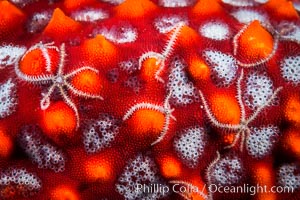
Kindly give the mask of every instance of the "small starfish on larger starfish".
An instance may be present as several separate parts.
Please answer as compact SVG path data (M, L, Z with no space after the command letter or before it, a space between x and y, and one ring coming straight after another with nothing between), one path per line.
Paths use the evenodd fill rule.
M48 84L52 84L48 88L46 94L42 94L43 96L40 102L40 106L43 111L48 108L50 104L50 98L56 88L57 88L61 96L67 105L71 107L75 114L77 122L76 128L80 127L79 126L79 114L76 106L67 94L66 90L68 90L72 93L78 96L83 97L104 100L100 95L96 95L85 92L77 89L70 83L69 84L69 79L82 72L88 70L92 71L99 74L99 71L91 67L87 66L81 67L75 70L65 74L64 71L66 53L65 50L65 45L66 44L62 43L59 49L60 58L57 71L55 75L42 75L32 76L27 75L20 71L18 63L15 66L15 71L18 77L23 80L33 83ZM50 68L48 63L48 59L46 68ZM46 43L46 45L42 47L50 47ZM47 54L44 50L42 54ZM56 49L53 46L52 48ZM49 60L50 63L50 57Z
M284 87L281 87L277 88L268 100L263 104L256 109L254 113L247 118L246 117L245 107L242 98L241 82L243 78L244 74L242 70L239 78L237 82L237 98L239 106L241 110L241 116L240 123L238 124L227 124L221 123L216 119L211 111L205 98L201 90L199 90L200 97L203 103L203 106L206 113L211 122L217 127L223 129L225 129L237 132L233 142L231 145L224 147L227 148L231 148L235 146L237 142L240 138L241 137L240 149L242 152L244 145L245 139L250 133L250 131L249 124L254 121L264 108L265 108L270 105L277 95L282 89Z

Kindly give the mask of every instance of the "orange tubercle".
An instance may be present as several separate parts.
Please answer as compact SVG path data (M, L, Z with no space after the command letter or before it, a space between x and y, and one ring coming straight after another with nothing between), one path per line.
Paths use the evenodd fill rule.
M113 163L108 159L102 156L103 157L92 157L86 160L83 166L84 166L84 172L87 180L93 182L97 181L98 182L109 182L114 180L114 172Z
M256 20L252 22L240 36L237 42L238 44L237 52L239 56L243 59L250 60L250 62L257 62L263 59L265 59L272 53L274 46L274 41L272 35L261 25L259 21Z
M76 188L73 188L66 185L57 185L50 193L50 199L53 200L79 200L80 198L78 192L77 193Z
M181 174L182 172L182 168L181 164L175 157L168 155L166 156L165 156L161 159L158 161L160 166L160 169L162 176L168 179L174 179L178 178Z
M46 60L41 50L39 49L34 49L23 57L20 62L19 64L19 68L21 72L27 75L37 76L41 75L48 74L51 72L54 73L57 67L59 58L58 52L52 49L47 50L51 61L50 72L47 72L46 66L47 64Z
M0 11L1 9L0 16L0 40L2 40L2 39L14 36L20 32L23 25L26 19L26 17L24 13L18 8L9 2L7 1L0 1Z
M222 135L222 140L224 145L227 146L231 145L234 141L236 134L237 133L226 133Z
M76 127L76 119L75 112L65 103L61 101L57 101L59 102L51 103L50 105L44 112L43 110L42 123L42 127L44 132L51 138L55 140L59 139L59 136L64 135L68 137L73 137Z
M83 57L89 65L100 68L104 68L108 66L115 61L115 60L117 56L117 50L115 46L104 37L101 35L97 35L95 38L89 39L84 42L82 46L81 53Z
M193 58L195 59L191 59L189 63L188 70L189 73L192 78L197 81L205 81L209 80L210 76L210 70L209 68L204 61L198 58Z
M5 158L6 158L12 153L13 147L14 146L13 143L12 138L8 135L7 134L5 130L3 129L5 128L0 127L0 157Z
M211 106L211 110L215 117L220 123L231 124L239 124L241 115L239 114L241 113L239 105L235 97L228 94L222 93L214 93L210 98Z
M95 72L90 70L86 70L77 74L73 77L72 78L71 83L75 88L79 90L90 94L99 95L102 89L102 81L99 76L100 75Z
M292 1L282 0L269 0L264 6L265 8L269 10L277 17L281 19L291 20L300 18L299 17L299 16L293 5L293 3Z
M300 97L297 95L291 95L287 97L286 101L283 105L283 116L286 121L292 124L297 126L297 128L300 124Z
M201 17L206 16L219 14L223 12L223 9L219 3L219 1L217 0L199 0L194 6L192 9L191 14L192 12L193 17Z
M81 26L80 24L64 14L63 11L58 8L57 7L54 11L51 19L47 26L45 28L43 32L46 35L52 38L54 38L60 40L69 39L67 38L73 35L78 34L81 28Z
M200 37L198 33L193 29L190 27L186 25L184 25L181 29L179 34L178 37L178 43L180 44L181 48L183 48L189 52L190 51L190 47L195 45L198 41L199 42ZM168 34L172 34L172 30L171 32Z
M289 151L291 151L292 154L298 156L296 157L300 158L300 132L295 130L291 130L286 133L285 134L284 141L284 146L286 146Z
M132 133L137 136L142 138L150 136L152 138L151 136L158 137L162 131L165 122L165 118L164 114L158 111L154 110L144 109L140 109L135 112L128 120L128 124L130 128Z
M114 8L115 14L116 17L125 18L131 18L146 17L144 16L155 12L158 10L157 4L156 6L152 1L148 0L138 0L140 1L132 0L125 0L124 2Z
M276 198L276 197L275 193L270 192L269 194L268 190L272 189L270 188L275 185L274 176L274 172L272 171L272 167L270 164L264 163L257 163L253 168L253 178L255 182L255 184L259 185L263 187L266 187L267 191L266 192L262 191L259 191L256 196L256 199L261 200L275 200Z
M151 81L155 80L155 73L156 73L160 66L157 62L158 60L155 58L149 58L145 60L142 65L141 70L141 76L143 80L147 81Z

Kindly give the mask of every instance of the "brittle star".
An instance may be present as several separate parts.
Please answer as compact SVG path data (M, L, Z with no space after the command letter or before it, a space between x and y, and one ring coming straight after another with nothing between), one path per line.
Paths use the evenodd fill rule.
M104 100L100 95L96 95L92 94L76 89L73 85L68 82L68 78L69 79L78 74L84 71L89 70L99 74L99 71L91 67L87 66L81 67L77 69L66 74L64 74L65 59L66 55L64 42L57 51L59 51L60 58L57 71L55 75L44 75L32 76L27 75L20 71L18 64L15 65L15 71L18 77L24 80L32 83L36 83L47 84L51 83L46 94L42 94L43 98L41 99L40 106L43 111L48 108L50 104L50 98L56 88L57 88L61 96L67 105L71 107L75 114L76 118L76 130L79 126L79 114L76 106L65 91L67 89L71 91L75 95L82 97L97 99ZM44 48L49 47L53 43L49 43L44 46ZM48 66L46 61L46 68ZM50 48L57 49L52 47Z
M145 109L154 110L163 113L165 116L165 121L162 132L161 133L157 140L152 143L151 145L154 145L160 142L165 136L166 135L169 128L170 122L170 118L172 118L175 122L176 120L176 119L172 114L172 112L176 109L171 109L171 107L169 103L169 100L171 96L171 92L170 92L165 100L163 105L159 105L143 102L135 105L130 108L123 117L123 121L124 121L130 118L133 114L135 112L140 109Z
M165 66L165 62L168 57L169 57L173 50L174 45L181 30L185 23L181 22L177 24L172 35L171 36L170 40L167 43L162 53L159 53L152 51L147 52L140 56L138 65L139 63L138 69L140 70L144 61L149 58L153 58L157 59L156 64L156 65L160 65L159 69L156 71L155 75L155 79L156 79L161 82L164 83L164 81L160 76L160 74L163 70Z
M259 106L253 114L247 118L246 119L245 108L243 101L242 100L241 82L244 74L242 70L239 78L237 82L237 98L239 106L241 110L241 115L240 124L226 124L218 122L218 121L214 116L211 111L204 97L203 93L199 90L200 97L203 103L203 106L206 113L211 122L218 128L225 129L237 132L233 142L231 145L224 147L227 148L231 148L235 146L240 137L241 137L240 150L243 151L244 144L245 140L246 139L244 138L249 136L250 132L249 124L254 121L264 108L265 108L270 105L272 101L276 98L277 94L281 91L283 87L281 87L277 88L271 96L263 105Z

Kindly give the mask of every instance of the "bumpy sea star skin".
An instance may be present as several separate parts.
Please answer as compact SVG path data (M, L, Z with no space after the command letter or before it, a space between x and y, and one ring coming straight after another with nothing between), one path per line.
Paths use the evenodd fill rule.
M80 0L0 0L0 199L77 200L161 199L184 200L252 199L259 200L300 199L300 38L299 1L279 0ZM267 191L224 192L224 187L249 187L258 185L265 186ZM208 186L220 186L221 192L212 192ZM137 189L139 185L145 185L144 190Z

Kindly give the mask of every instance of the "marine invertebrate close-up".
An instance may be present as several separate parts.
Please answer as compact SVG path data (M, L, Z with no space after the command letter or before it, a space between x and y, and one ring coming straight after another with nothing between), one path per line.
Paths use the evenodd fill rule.
M63 200L154 200L158 199L187 200L246 200L297 200L300 196L300 1L286 0L37 0L1 0L0 5L0 199Z

